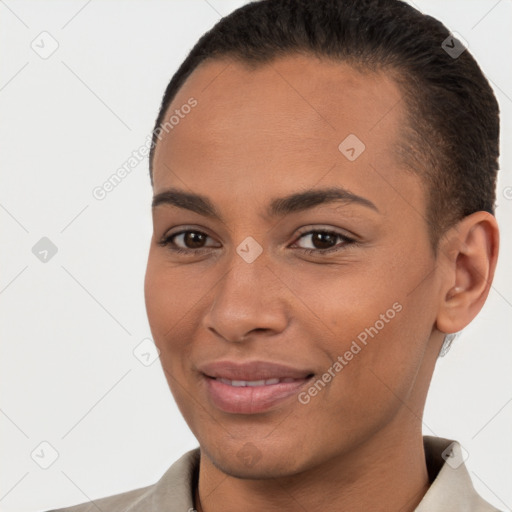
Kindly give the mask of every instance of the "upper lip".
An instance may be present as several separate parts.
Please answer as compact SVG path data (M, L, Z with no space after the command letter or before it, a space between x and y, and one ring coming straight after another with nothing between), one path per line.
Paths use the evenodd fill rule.
M287 378L302 379L313 375L313 371L292 367L287 365L270 362L260 361L253 361L237 363L233 361L222 360L205 364L198 367L199 371L208 376L214 378L222 378L230 380L242 380L246 381L261 380L276 378L282 379Z

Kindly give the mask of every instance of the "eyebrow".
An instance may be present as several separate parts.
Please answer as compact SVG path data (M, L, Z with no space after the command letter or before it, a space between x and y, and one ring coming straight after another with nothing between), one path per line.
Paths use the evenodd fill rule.
M368 199L352 193L346 189L337 187L332 187L323 189L315 189L296 193L280 198L272 199L266 211L269 217L284 216L288 214L307 210L319 205L336 203L349 204L357 204L379 212L375 204ZM222 221L222 217L211 201L206 197L198 194L186 192L178 189L171 188L157 194L153 197L152 208L165 204L189 210L204 216L217 219Z

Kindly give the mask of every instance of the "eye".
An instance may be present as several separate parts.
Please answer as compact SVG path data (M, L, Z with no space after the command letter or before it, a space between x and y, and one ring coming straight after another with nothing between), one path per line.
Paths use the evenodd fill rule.
M340 250L346 246L357 242L353 239L341 233L334 231L316 229L318 230L311 230L303 234L296 240L295 244L297 245L307 253L315 253L322 254ZM301 246L299 241L303 241Z
M220 247L220 244L212 243L208 244L208 240L213 241L211 237L205 233L197 230L184 230L167 235L159 242L159 245L166 246L171 250L180 253L191 253L203 249L207 249L211 247Z

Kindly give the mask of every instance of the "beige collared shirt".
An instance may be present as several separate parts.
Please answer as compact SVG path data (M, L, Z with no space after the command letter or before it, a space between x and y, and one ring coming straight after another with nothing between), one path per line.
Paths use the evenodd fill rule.
M50 512L194 512L194 497L193 480L199 466L199 447L186 453L167 470L157 483L146 487L111 496ZM456 442L440 438L425 436L424 441L427 467L432 484L414 512L500 512L486 502L476 493L464 463L460 445Z

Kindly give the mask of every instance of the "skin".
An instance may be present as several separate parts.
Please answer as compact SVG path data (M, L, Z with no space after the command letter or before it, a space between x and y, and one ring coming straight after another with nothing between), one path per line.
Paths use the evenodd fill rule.
M207 197L222 216L222 221L165 203L153 208L154 233L150 247L145 286L148 318L170 389L189 427L199 441L201 453L195 508L208 512L294 510L414 510L429 486L422 440L422 414L431 377L445 334L462 330L480 310L488 294L496 264L499 237L495 217L482 211L469 215L443 236L436 255L431 249L425 217L428 194L420 178L399 164L392 147L400 139L406 111L399 89L386 73L362 73L346 64L323 61L309 56L288 56L254 69L226 59L205 62L192 73L168 109L169 114L193 96L198 105L157 144L153 170L155 196L170 187ZM262 359L313 370L320 377L367 327L372 326L396 302L403 307L325 387L305 405L293 398L271 411L249 415L222 412L210 402L197 366L222 358L239 361ZM265 214L270 200L301 191L338 186L373 202L378 211L360 204L344 202L326 203L277 218ZM180 248L192 247L187 255L177 254L158 241L182 228L203 232L203 253L193 253L194 245L180 237L173 239ZM358 244L345 244L334 236L330 241L340 250L323 255L308 232L324 228L355 238ZM350 134L355 134L367 147L354 162L349 161L337 147ZM254 262L248 264L235 250L250 235L264 250ZM257 462L249 464L237 455L249 442ZM304 253L307 248L318 250L316 254Z

